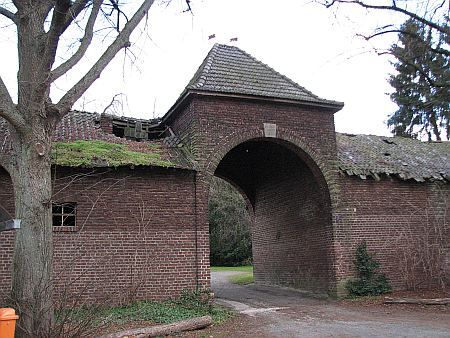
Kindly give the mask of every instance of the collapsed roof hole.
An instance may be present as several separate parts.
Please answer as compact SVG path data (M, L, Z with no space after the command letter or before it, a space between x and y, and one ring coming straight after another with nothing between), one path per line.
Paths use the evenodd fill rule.
M114 124L113 126L113 133L115 136L123 138L124 136L124 129L116 126Z
M395 142L388 139L383 139L384 142L388 144L392 144L396 145L396 143Z
M386 153L385 151L384 156L390 156L391 154L387 152Z
M159 125L159 121L153 120L138 120L123 118L114 118L112 122L113 128L113 134L118 137L136 141L147 140L153 140L163 138L165 135L165 130Z

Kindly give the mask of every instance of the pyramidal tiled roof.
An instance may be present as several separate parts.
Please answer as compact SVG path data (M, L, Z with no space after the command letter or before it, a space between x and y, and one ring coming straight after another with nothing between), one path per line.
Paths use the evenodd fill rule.
M290 79L263 63L244 51L234 46L215 44L208 54L192 79L186 88L185 92L191 90L257 96L261 97L286 99L330 106L340 110L344 103L323 99L312 93Z

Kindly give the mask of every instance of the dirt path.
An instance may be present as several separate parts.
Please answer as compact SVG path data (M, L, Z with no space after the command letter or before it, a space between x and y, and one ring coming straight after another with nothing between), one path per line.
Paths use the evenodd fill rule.
M227 280L234 272L214 272L212 276L212 287L218 303L231 307L241 314L234 319L222 325L187 335L193 337L366 337L450 337L450 308L441 308L435 311L424 311L419 308L414 310L401 308L397 306L369 306L347 305L332 300L312 298L292 289L252 285L244 286L234 285Z

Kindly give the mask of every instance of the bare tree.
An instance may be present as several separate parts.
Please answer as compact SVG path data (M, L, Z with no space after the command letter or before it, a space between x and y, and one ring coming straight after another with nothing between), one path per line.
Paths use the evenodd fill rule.
M428 0L426 1L402 0L315 0L319 3L327 7L336 9L340 6L351 5L370 11L377 12L386 12L399 13L405 17L405 21L409 18L419 23L423 26L428 27L434 34L443 36L447 43L446 45L440 45L436 47L431 45L430 48L433 52L442 54L448 57L450 53L448 49L448 45L450 33L450 28L448 24L449 14L449 4L448 0ZM388 34L410 34L410 32L403 30L400 26L388 21L386 24L375 27L373 32L369 34L358 34L366 40L371 40L377 37ZM379 51L379 53L388 53L388 51ZM419 35L417 38L420 39Z
M12 297L21 315L21 336L42 336L51 325L53 320L52 289L52 264L51 171L50 155L52 135L56 125L94 82L119 51L130 46L129 36L147 14L154 0L143 0L137 10L129 18L123 12L118 0L43 0L39 1L15 0L10 4L4 2L0 7L0 14L11 21L17 32L18 63L19 67L17 78L18 83L17 104L13 99L4 82L0 76L0 123L8 139L8 145L0 156L0 163L10 174L14 187L16 217L22 219L22 228L16 233L13 263L13 280ZM84 76L66 92L58 102L52 102L50 95L52 83L65 74L82 60L91 44L95 32L94 28L100 16L114 22L115 38ZM84 34L77 48L63 63L56 62L58 50L65 35L71 26L83 24Z

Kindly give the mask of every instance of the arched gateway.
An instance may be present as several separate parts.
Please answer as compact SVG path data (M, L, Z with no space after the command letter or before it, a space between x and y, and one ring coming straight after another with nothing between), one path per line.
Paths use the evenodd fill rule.
M342 103L321 99L236 47L215 45L180 98L163 120L185 144L189 144L196 164L198 179L198 196L203 196L199 213L199 226L204 228L204 234L208 231L206 208L210 178L215 175L230 181L242 191L253 206L254 222L252 233L255 278L256 282L292 286L326 293L335 289L335 278L333 270L333 228L332 205L336 203L336 147L333 114L342 108ZM205 240L201 254L207 262L209 255L209 243ZM209 272L205 263L204 277L208 278Z
M208 205L209 186L214 174L237 186L251 205L255 279L257 283L284 285L332 295L343 294L345 281L353 276L354 250L363 239L376 255L395 288L402 289L409 285L430 285L437 280L409 261L421 247L438 248L444 259L450 254L448 201L450 150L448 142L424 143L409 139L335 133L333 114L342 108L343 104L318 97L236 47L215 45L175 104L162 119L143 120L75 111L65 116L55 132L52 157L54 162L54 194L52 202L54 238L54 275L57 294L74 296L85 301L127 301L178 296L184 290L210 288ZM0 232L0 303L6 298L10 289L14 232ZM14 193L8 173L0 167L0 223L14 217ZM10 150L6 122L0 118L0 163ZM448 258L436 272L450 273ZM442 237L438 247L435 240L437 233ZM424 238L431 239L434 243L424 243Z

